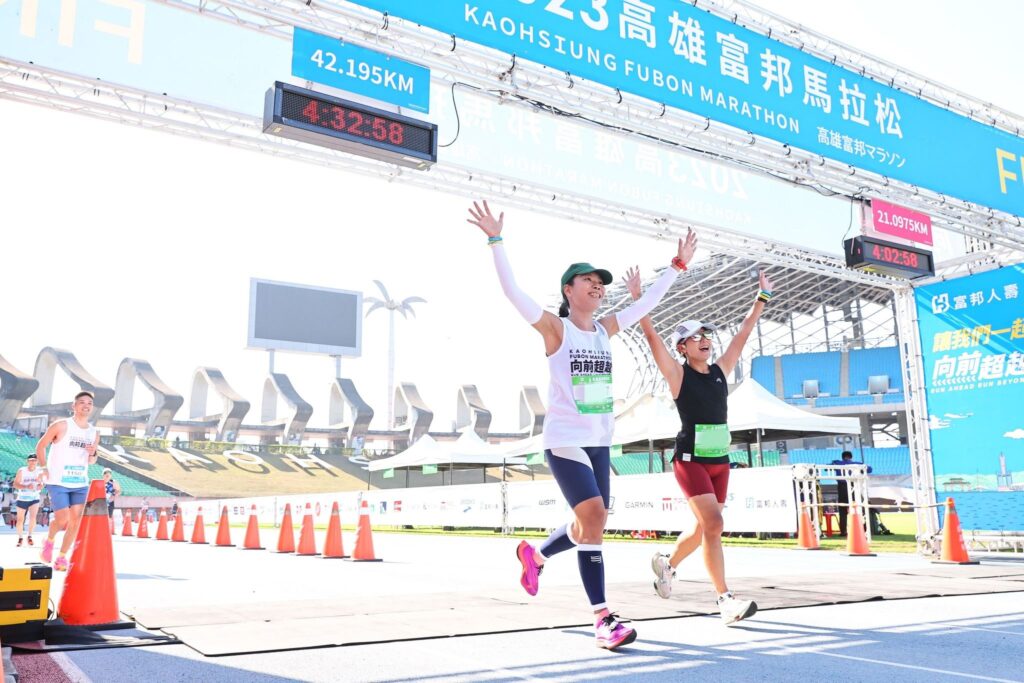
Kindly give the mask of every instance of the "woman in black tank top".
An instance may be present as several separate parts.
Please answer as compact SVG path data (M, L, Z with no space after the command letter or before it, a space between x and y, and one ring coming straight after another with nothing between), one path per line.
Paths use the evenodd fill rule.
M670 354L654 328L649 316L641 320L641 325L655 360L668 386L680 416L681 428L676 438L672 467L697 522L693 531L679 535L672 556L656 553L652 560L652 568L657 578L653 586L660 597L669 598L675 568L690 554L702 545L705 564L718 596L718 604L724 623L730 624L755 614L757 607L755 602L735 599L726 584L721 537L729 471L728 390L727 375L734 370L746 342L771 296L772 283L763 272L759 274L760 289L753 306L726 350L715 362L711 361L716 326L690 319L678 326L673 336L673 347L684 360L681 365ZM630 272L626 280L632 296L639 297L640 287Z

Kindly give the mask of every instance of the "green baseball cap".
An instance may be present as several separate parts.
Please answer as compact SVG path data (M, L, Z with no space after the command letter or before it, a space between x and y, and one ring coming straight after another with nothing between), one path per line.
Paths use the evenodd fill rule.
M591 273L597 273L601 279L603 284L607 285L611 283L613 279L611 273L607 270L596 268L589 263L583 262L571 264L562 276L561 281L562 286L568 285L575 276Z

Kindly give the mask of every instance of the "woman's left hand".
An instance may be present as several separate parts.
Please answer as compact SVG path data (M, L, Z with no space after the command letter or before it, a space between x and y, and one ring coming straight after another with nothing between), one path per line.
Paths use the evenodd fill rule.
M774 288L773 282L768 278L767 274L763 271L759 271L759 286L761 290L771 293L774 293L773 286Z

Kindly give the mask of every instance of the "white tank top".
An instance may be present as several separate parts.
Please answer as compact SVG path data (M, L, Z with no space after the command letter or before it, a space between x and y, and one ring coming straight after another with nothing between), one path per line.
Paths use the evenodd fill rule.
M26 487L38 483L41 478L43 468L37 467L33 472L26 466L19 468L18 473L20 473L22 485ZM40 500L40 490L31 488L18 488L16 491L16 500L24 502L33 502Z
M96 428L90 424L84 429L78 426L72 418L67 418L65 434L62 438L50 446L47 462L47 483L68 488L82 488L89 484L87 471L88 467L88 454L85 447L95 442Z
M611 445L614 423L612 385L612 363L608 333L601 324L595 322L595 332L580 331L568 318L563 318L563 341L557 351L548 358L550 377L547 412L543 428L544 449L567 447L595 447Z

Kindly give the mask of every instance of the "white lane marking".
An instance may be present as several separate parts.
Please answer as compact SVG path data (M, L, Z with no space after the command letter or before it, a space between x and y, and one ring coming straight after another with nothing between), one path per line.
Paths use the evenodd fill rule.
M57 664L72 683L92 683L92 679L85 674L67 655L61 652L49 653L53 661Z
M999 678L981 675L959 672L948 670L874 659L841 654L832 652L814 652L820 655L895 667L935 673L978 680L991 681L997 683L1021 683L1016 680Z

